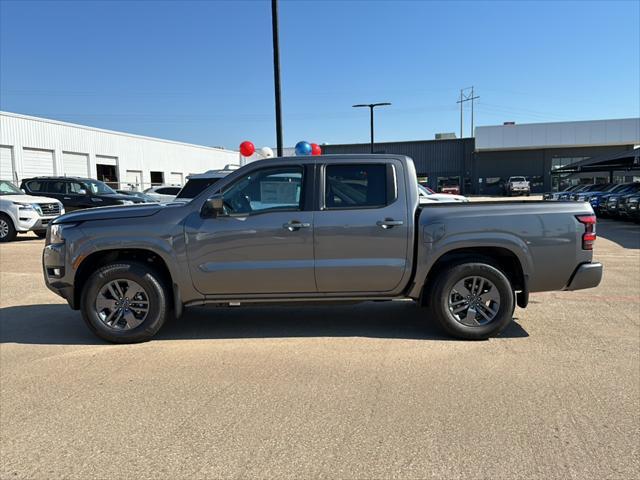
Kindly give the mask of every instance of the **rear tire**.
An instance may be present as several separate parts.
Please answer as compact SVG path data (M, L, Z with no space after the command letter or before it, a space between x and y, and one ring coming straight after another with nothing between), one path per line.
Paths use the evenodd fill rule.
M17 233L14 226L13 222L9 216L3 213L0 213L0 242L9 242L13 241L16 237Z
M146 265L136 262L122 261L104 266L89 277L82 292L81 301L82 316L89 329L100 338L115 343L135 343L147 341L157 333L168 318L170 310L169 296L160 276L156 271Z
M505 274L494 266L476 261L454 264L441 271L434 280L428 299L429 316L436 319L444 331L450 335L461 339L482 340L495 336L505 329L511 322L515 305L513 288Z

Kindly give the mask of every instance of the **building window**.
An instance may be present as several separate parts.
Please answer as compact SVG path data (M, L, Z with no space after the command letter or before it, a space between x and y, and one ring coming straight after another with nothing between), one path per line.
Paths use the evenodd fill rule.
M563 168L576 162L584 160L592 157L556 157L552 159L551 171L559 169Z
M164 183L164 172L152 171L150 173L151 181L151 185L154 186L163 185Z

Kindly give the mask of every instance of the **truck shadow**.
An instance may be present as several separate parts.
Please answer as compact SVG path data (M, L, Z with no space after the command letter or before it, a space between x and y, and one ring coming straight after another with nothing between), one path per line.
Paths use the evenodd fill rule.
M334 306L262 306L234 308L199 307L186 310L181 319L172 321L165 325L154 340L199 339L281 338L294 337L358 337L447 341L453 339L442 332L437 325L426 317L426 311L411 303L380 303L369 302L361 304ZM0 343L63 345L96 345L107 344L93 335L85 325L79 312L71 311L65 304L50 305L32 305L0 308ZM523 338L529 335L515 320L498 338Z

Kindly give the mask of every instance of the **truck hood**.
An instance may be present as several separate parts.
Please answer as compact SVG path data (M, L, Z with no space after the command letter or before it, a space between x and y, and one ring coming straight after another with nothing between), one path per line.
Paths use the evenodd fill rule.
M143 204L116 206L112 206L92 208L83 210L79 210L57 217L52 223L56 224L65 223L72 223L99 220L105 220L147 217L155 214L165 207L160 204L149 204Z

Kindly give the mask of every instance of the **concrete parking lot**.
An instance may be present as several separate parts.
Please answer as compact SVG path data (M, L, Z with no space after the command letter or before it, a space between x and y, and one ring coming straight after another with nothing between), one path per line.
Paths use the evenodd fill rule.
M145 344L116 346L104 343L91 335L78 314L45 288L39 267L43 241L31 235L0 247L0 479L101 478L397 478L637 478L640 469L640 225L604 220L599 223L596 258L605 264L604 282L595 290L533 294L529 308L516 310L514 323L501 337L482 342L454 341L442 335L420 309L410 304L367 304L334 307L202 308L188 310L183 319L167 324L155 340Z

